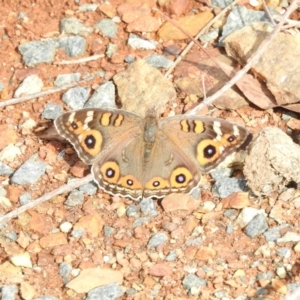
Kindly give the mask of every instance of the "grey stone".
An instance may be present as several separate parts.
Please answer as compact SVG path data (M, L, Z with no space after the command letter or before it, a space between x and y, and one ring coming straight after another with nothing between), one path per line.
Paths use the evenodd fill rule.
M24 192L26 193L21 194L19 198L20 205L25 205L29 203L30 201L31 203L32 198L31 194L28 192Z
M248 9L244 6L237 6L233 7L227 18L227 23L223 26L222 31L222 36L220 40L221 43L228 35L229 35L233 32L237 31L237 30L242 28L247 25L249 25L255 22L261 22L270 23L271 25L269 18L265 12L261 11L256 11ZM270 13L272 14L272 12L270 9Z
M75 87L68 90L68 91L63 94L62 100L70 109L75 110L83 108L83 107L87 100L90 92L90 88L86 87Z
M134 34L130 33L129 35L128 42L127 42L130 47L134 49L138 49L153 50L156 48L156 42L143 39L138 36Z
M72 231L71 233L72 237L73 237L78 239L82 237L83 235L84 237L85 231L83 228L77 228L73 230Z
M165 243L168 239L168 238L167 234L166 234L162 232L158 233L157 233L153 235L150 239L148 243L148 248L155 248L160 245Z
M218 38L219 34L219 30L218 29L214 29L212 30L207 33L200 36L199 40L203 43L208 43L213 41Z
M65 201L65 205L72 207L82 204L84 200L84 192L76 190L72 190L70 194L68 196L67 200Z
M78 10L81 12L93 12L97 10L98 4L83 4L79 6Z
M279 238L281 237L281 230L285 228L290 227L290 225L288 224L282 224L276 227L270 228L265 232L264 233L265 239L269 242L274 242Z
M126 290L126 294L129 295L133 295L137 293L137 290L133 288L129 288L131 289Z
M3 82L0 82L0 93L4 88L5 86Z
M226 209L223 214L225 216L231 220L235 220L237 218L238 214L238 210L234 209Z
M12 168L11 168L7 165L1 162L0 163L0 176L9 176L14 172Z
M62 106L54 103L47 103L42 114L42 118L47 119L53 120L55 119L63 113L63 109Z
M261 213L259 213L249 222L245 228L245 234L250 237L253 238L258 235L263 233L268 229L268 225L266 221L265 215Z
M18 46L18 50L19 50L26 65L27 66L35 66L42 63L52 63L54 60L57 46L58 48L58 43L54 40L52 39L48 39L50 40L40 41L33 41L24 43Z
M115 100L115 88L114 84L110 81L107 81L107 82L99 86L85 104L84 107L87 108L114 108L116 107Z
M209 172L209 173L215 181L218 181L224 179L222 178L227 178L233 175L233 169L229 168L218 168L220 169L215 169Z
M79 73L72 73L68 74L61 74L57 76L54 82L54 85L58 87L60 87L70 83L79 81L80 79L81 74Z
M256 291L257 295L267 295L269 293L267 289L259 287Z
M72 269L72 265L68 263L64 262L62 262L59 266L59 274L63 277L69 276L71 273Z
M185 242L185 245L190 246L195 246L199 245L198 246L202 244L203 243L203 239L201 237L197 237L199 238L192 239Z
M145 59L147 63L154 67L159 68L168 69L173 65L173 61L165 57L165 56L154 53L155 54L152 54Z
M42 296L35 299L33 300L61 300L53 296L49 295L44 295L46 296Z
M271 271L269 271L265 273L259 273L256 278L258 280L264 279L266 280L270 280L274 278L274 273Z
M229 234L232 234L234 232L234 228L233 224L228 224L226 228L226 232Z
M297 290L295 289L300 289L300 283L298 282L294 282L296 283L289 283L287 284L287 288L289 292L293 292ZM296 298L292 300L297 300ZM284 299L287 300L289 299Z
M124 60L125 60L126 63L133 63L135 60L134 56L130 55L127 55Z
M15 242L18 238L18 237L17 233L13 231L9 231L9 232L5 234L5 237L9 239L10 240Z
M276 249L276 253L280 256L286 258L290 258L291 256L291 249L286 247L284 247L282 248Z
M30 159L24 162L14 173L11 178L11 182L14 184L24 185L27 184L32 184L39 180L42 175L46 172L46 164L40 161L36 161L31 158Z
M114 283L99 287L98 287L90 291L85 299L86 300L100 300L98 299L105 300L112 300L117 299L117 298L122 296L123 295L123 291L121 287L117 283Z
M86 26L77 19L75 18L62 18L60 22L60 29L61 33L77 35L83 36L87 36L91 34L93 31L92 27Z
M91 181L93 182L90 182L79 187L79 190L91 196L96 194L98 189L98 188L95 182Z
M115 228L105 225L104 228L104 235L109 238L110 237L112 236L115 231Z
M118 28L115 22L110 19L102 19L101 21L97 22L94 26L94 28L99 30L104 37L108 37L111 38L116 37L118 29Z
M225 300L227 296L228 298L228 294L226 292L222 291L217 291L216 293L215 291L213 295L217 298L220 299L224 299L225 297Z
M83 37L79 36L73 36L69 37L59 38L59 47L64 49L67 55L71 57L76 57L81 55L85 53L86 49L86 41Z
M136 205L131 205L127 207L126 213L128 217L132 217L137 218L140 216L139 209Z
M194 287L195 288L200 292L201 288L205 287L206 285L206 280L203 279L193 274L189 274L185 276L182 283L185 290L189 293L191 293L191 291Z
M165 259L166 261L171 262L175 261L177 257L176 250L173 250L169 252Z
M2 285L1 288L1 293L2 295L1 300L12 300L16 299L16 294L18 291L18 287L15 285Z
M212 189L214 196L222 198L225 198L236 192L241 191L248 191L249 189L246 184L246 180L242 178L224 178L215 182Z
M150 198L143 198L139 203L139 205L143 214L151 216L156 216L158 214L157 212L155 203L152 198L148 197Z
M117 44L110 43L107 45L106 52L106 56L110 58L112 57L115 52L116 54L116 52L118 48Z
M132 228L134 229L134 228L143 226L143 225L148 223L150 220L150 218L148 217L141 217L137 219L133 222Z
M234 1L232 0L212 0L212 2L211 2L213 6L218 6L216 7L224 8L231 4Z

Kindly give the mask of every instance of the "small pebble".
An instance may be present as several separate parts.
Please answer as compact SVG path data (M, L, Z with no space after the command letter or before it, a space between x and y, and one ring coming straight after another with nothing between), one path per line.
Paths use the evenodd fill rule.
M84 54L86 50L86 41L83 37L79 36L71 36L69 37L65 37L59 38L59 48L63 48L68 56L72 57L76 57Z
M84 200L84 192L76 190L72 190L72 191L68 196L67 200L65 201L65 205L72 207L82 204Z
M60 87L66 85L70 83L79 81L80 79L81 74L79 73L71 73L69 74L61 74L57 76L54 82L54 84L56 87Z
M42 79L40 78L36 75L31 75L27 77L26 77L16 90L14 94L14 97L19 97L23 95L28 95L40 92L42 89L44 85Z
M108 300L113 300L117 299L123 295L124 294L123 290L120 286L120 285L116 283L112 283L112 284L105 285L100 287L98 287L88 292L87 297L86 295L85 300L93 300L97 299Z
M148 248L155 248L160 245L165 243L168 239L168 236L164 233L157 233L153 235L150 239L148 243Z
M85 26L82 22L75 18L62 18L60 22L60 32L67 35L75 35L86 36L90 35L93 31L93 29L91 27L87 26Z
M249 222L245 228L245 234L250 237L253 238L258 235L263 233L268 229L268 225L266 221L265 215L261 213L259 213Z
M61 105L53 104L55 103L47 103L42 114L42 118L44 119L48 119L53 120L55 119L63 113L63 109Z
M45 174L46 170L46 165L45 163L40 161L36 161L31 158L30 158L24 162L14 173L11 178L11 182L14 184L23 185L28 184L32 184L38 181L43 174Z
M105 37L107 37L111 38L116 37L118 29L118 28L115 22L110 19L102 19L102 20L95 24L94 27L94 28L99 30L101 34Z
M94 92L93 94L84 105L85 108L116 108L115 97L116 97L115 92L115 88L114 84L110 81L107 81L99 86Z
M71 230L73 226L72 223L68 222L64 222L62 223L61 223L59 227L62 232L67 233Z
M134 34L130 33L129 36L128 40L128 44L131 48L136 49L153 50L156 48L156 42L143 39L138 36Z
M70 109L75 110L83 108L84 105L88 99L90 91L90 88L86 87L77 87L69 89L67 92L66 91L63 95L62 100Z

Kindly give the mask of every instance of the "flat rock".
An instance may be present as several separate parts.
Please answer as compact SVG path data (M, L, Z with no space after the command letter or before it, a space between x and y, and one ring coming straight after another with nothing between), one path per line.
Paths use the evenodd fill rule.
M122 109L133 112L144 117L149 109L154 109L158 115L165 111L165 104L167 103L176 97L176 92L171 82L162 75L160 71L152 67L143 60L138 60L128 66L126 70L119 73L113 77L113 80L117 86L118 94L122 103Z
M300 60L298 59L300 55L300 37L294 36L287 33L280 32L270 46L267 51L265 51L257 63L252 67L252 71L260 78L265 81L268 88L275 97L277 105L282 105L291 104L299 102L300 95L298 70L300 69ZM254 23L233 33L224 40L226 50L228 54L236 59L240 63L244 65L252 55L256 52L259 45L263 42L273 29L270 25L263 23Z
M184 30L188 32L190 35L194 36L212 19L214 15L210 12L204 12L199 14L181 17L174 21ZM187 39L188 37L181 31L169 22L165 22L161 27L158 32L158 35L161 39L166 40L178 40Z
M120 271L108 269L93 268L89 268L81 271L79 275L68 283L66 286L71 289L72 289L78 293L85 293L97 287L114 283L122 284L123 280L123 275Z
M58 245L64 245L68 243L67 239L64 233L60 232L51 234L45 236L40 239L40 244L42 248L50 248L54 247Z
M85 229L85 230L90 237L94 238L98 236L102 230L104 225L104 221L103 220L97 212L96 214L84 216L81 218L79 220L74 226L74 229L81 228Z

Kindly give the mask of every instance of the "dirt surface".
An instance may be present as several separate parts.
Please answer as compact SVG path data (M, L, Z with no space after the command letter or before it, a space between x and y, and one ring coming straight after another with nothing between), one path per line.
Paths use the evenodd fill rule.
M263 234L250 238L235 221L242 209L246 206L265 211L268 228L289 224L292 232L299 235L299 190L296 185L289 186L290 196L274 193L266 197L247 197L247 205L238 207L223 208L222 199L213 196L211 189L213 182L209 175L205 175L202 180L206 188L201 190L201 196L196 205L187 202L186 207L180 210L166 210L163 201L155 202L158 214L149 218L148 222L132 228L136 217L128 217L125 210L131 205L139 206L136 202L118 197L112 197L99 190L96 195L84 195L84 203L70 208L64 204L68 195L64 194L23 214L1 227L0 250L0 286L15 285L20 289L15 299L34 299L48 294L61 299L84 299L87 292L77 292L65 285L83 270L93 268L116 270L123 278L119 284L126 293L117 299L243 299L237 297L244 295L248 299L281 299L291 288L287 285L299 282L299 240L284 242L268 242ZM184 49L188 40L172 41L159 41L154 31L140 36L160 42L155 50L134 50L125 44L129 34L123 21L119 22L117 38L107 38L94 33L86 37L87 49L83 57L105 53L108 42L118 45L118 53L109 59L105 56L97 60L80 64L57 65L44 63L34 67L25 67L18 49L21 43L60 35L59 23L62 18L74 17L91 26L106 16L99 9L94 12L78 12L78 5L73 1L4 1L0 8L0 37L0 60L2 64L0 80L5 86L1 93L2 101L11 98L22 80L30 74L36 74L43 80L44 90L52 88L56 75L79 72L84 75L100 70L105 70L105 78L97 77L86 85L93 90L126 68L125 57L130 54L136 59L143 58L152 53L163 53L164 48ZM12 185L6 176L0 176L0 181L7 192L6 197L10 200L11 206L0 205L0 210L3 215L20 206L19 196L28 191L34 199L65 184L69 177L82 177L89 173L69 144L37 138L33 131L22 126L29 118L48 127L49 122L42 120L41 115L47 103L56 103L68 110L61 100L62 93L55 93L50 95L6 107L0 110L0 130L5 146L13 142L21 151L21 155L6 163L14 170L34 154L50 168L34 185ZM300 131L299 126L291 130L282 116L285 111L280 109L264 111L248 105L233 111L214 109L213 116L225 118L245 126L256 136L263 128L271 125L291 133L294 139ZM184 287L183 280L189 273L205 280L205 286L200 289L200 296L194 291L190 292ZM185 61L175 69L173 81L183 74L193 74L197 78L201 77L201 67L194 64L187 69ZM181 113L192 107L192 103L184 104L185 92L178 91L176 106L167 105L165 116L171 111ZM154 234L164 232L169 239L163 244L149 249L149 240ZM86 234L78 238L71 231L63 232L59 226L67 221L75 228L86 228ZM29 252L31 266L15 266L11 257ZM192 9L200 11L212 10L203 2L189 1L186 15ZM62 262L71 265L73 272L64 277L60 274ZM191 59L202 56L201 51L194 46L189 55ZM55 62L70 59L60 50L56 53ZM282 248L290 250L290 255L286 257L277 254ZM177 257L172 261L165 260L166 256L174 250ZM104 234L105 225L114 229L111 236ZM112 8L118 8L123 1L111 0ZM269 214L275 206L280 219ZM56 159L63 149L66 154L65 159ZM278 231L281 238L287 232L287 228ZM201 238L200 244L186 242ZM209 46L210 53L220 52ZM168 55L168 59L175 60L176 55ZM160 18L159 14L154 12L152 16ZM108 284L100 280L99 286ZM235 177L244 176L240 171ZM20 18L21 12L27 18ZM16 239L11 238L15 233ZM88 281L87 277L81 281Z

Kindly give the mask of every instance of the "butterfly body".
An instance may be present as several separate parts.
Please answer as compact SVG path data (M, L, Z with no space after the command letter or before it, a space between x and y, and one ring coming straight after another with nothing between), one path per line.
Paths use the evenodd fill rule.
M66 139L73 145L79 156L86 164L92 165L92 173L100 188L113 195L119 195L136 199L143 197L154 197L161 198L173 192L183 192L188 193L198 186L202 173L206 173L217 166L229 155L234 152L245 148L251 140L252 136L248 130L241 126L219 119L196 116L176 116L158 120L151 112L144 118L122 110L83 109L63 114L55 120L55 126L59 134Z

